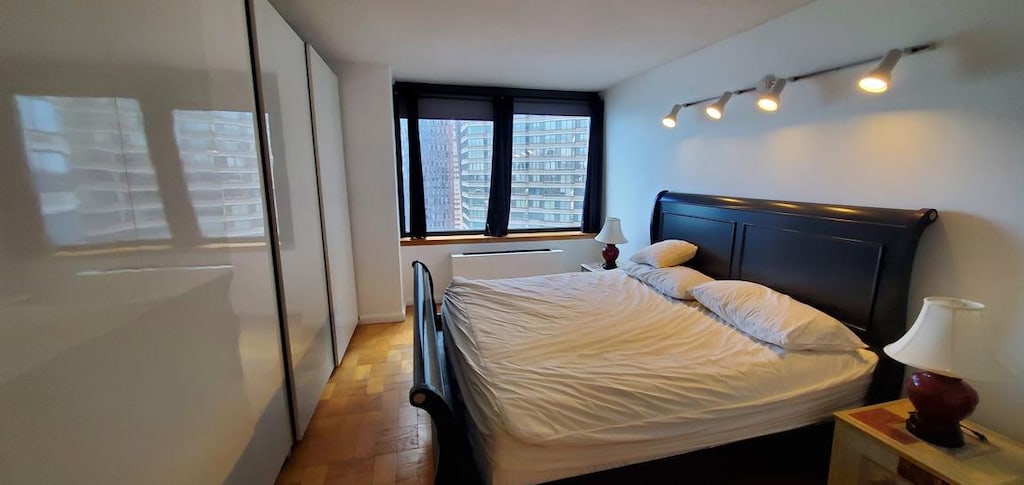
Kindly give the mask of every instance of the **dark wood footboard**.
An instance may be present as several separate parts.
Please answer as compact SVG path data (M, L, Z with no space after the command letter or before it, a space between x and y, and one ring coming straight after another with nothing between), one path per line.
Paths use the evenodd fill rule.
M428 267L416 260L412 265L414 273L414 300L413 311L414 333L413 384L409 393L410 404L424 410L431 416L433 436L433 460L435 468L435 484L465 484L480 483L469 445L467 432L458 399L456 382L450 372L445 354L444 335L441 318L436 312L436 306L433 295L433 283Z

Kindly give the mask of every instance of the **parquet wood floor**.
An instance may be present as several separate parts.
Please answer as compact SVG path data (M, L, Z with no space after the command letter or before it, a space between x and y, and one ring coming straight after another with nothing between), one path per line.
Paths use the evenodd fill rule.
M402 323L365 325L358 326L341 363L326 386L304 439L297 444L277 479L277 485L372 484L432 485L432 464L429 417L425 412L411 406L407 400L412 378L412 326L411 317Z
M277 485L372 484L433 485L429 416L407 402L412 378L412 323L410 318L401 323L358 326L342 362L326 385L305 437L297 444L277 479ZM705 477L691 468L682 481L686 483L773 484L822 484L828 472L829 447L815 447L814 443L829 443L831 435L819 440L778 441L770 436L755 452L743 447L738 451L715 453L715 448L691 457L714 477ZM622 469L600 483L636 483L635 470ZM664 475L675 478L660 483L680 483L680 470L691 465L669 464ZM730 468L740 455L748 466ZM754 466L750 456L761 456L764 463Z

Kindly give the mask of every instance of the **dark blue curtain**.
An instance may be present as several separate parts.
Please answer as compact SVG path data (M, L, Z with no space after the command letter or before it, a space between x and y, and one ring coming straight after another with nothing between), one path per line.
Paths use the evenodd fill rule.
M504 236L508 234L508 227L511 199L512 162L513 120L513 98L506 96L500 96L494 99L494 131L492 147L492 159L489 202L484 234L490 236Z
M587 170L584 204L582 215L581 231L587 233L599 233L603 222L602 211L603 198L604 138L604 104L602 99L593 99L591 103L590 117L591 118Z

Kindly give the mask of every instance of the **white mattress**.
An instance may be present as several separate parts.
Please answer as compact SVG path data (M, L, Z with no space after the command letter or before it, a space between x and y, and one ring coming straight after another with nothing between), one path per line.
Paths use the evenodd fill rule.
M571 273L504 280L468 280L456 278L446 292L442 311L452 331L457 373L475 429L473 436L484 478L495 484L536 483L653 459L802 426L826 419L836 410L861 404L878 357L868 351L831 353L786 351L754 340L723 323L700 306L666 298L620 271Z

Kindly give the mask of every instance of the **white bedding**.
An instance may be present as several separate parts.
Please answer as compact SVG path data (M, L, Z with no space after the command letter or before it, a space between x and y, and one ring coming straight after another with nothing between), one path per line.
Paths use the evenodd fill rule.
M572 273L503 280L466 280L457 277L445 295L443 311L456 347L456 369L475 429L484 477L493 483L534 483L671 455L805 425L827 418L833 411L861 403L877 359L873 352L789 352L758 342L719 321L701 307L666 298L619 271Z

